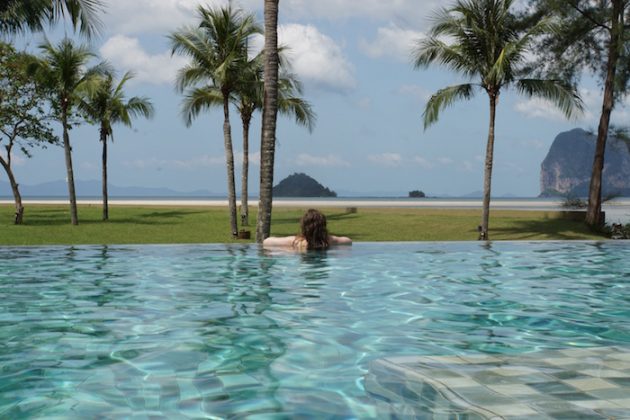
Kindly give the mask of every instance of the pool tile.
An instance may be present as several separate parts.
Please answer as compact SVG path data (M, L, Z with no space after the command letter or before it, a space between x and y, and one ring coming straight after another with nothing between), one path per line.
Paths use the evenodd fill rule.
M630 390L627 388L617 387L619 388L615 388L596 390L588 391L587 394L594 397L598 399L608 400L617 399L622 399L627 398L630 394Z
M627 398L623 399L615 399L611 400L611 402L620 407L626 409L630 409L630 398ZM628 416L630 419L630 413L629 411Z
M468 362L464 359L458 356L427 356L427 359L437 362L450 365L451 364L457 364L455 365L463 364L467 364Z
M534 373L538 372L536 370L528 367L520 366L512 367L506 366L508 367L500 367L492 369L490 371L498 374L504 376L519 376L525 374Z
M551 365L557 366L576 365L580 366L579 365L583 364L583 360L577 359L578 358L566 357L559 357L557 358L548 358L543 360L544 363Z
M621 353L612 354L610 357L613 359L619 360L621 361L630 362L630 353L620 352Z
M562 380L571 379L584 379L593 376L586 373L575 371L559 371L551 374L550 375L558 379L564 379Z
M474 381L473 379L464 377L458 378L442 378L438 381L452 389L454 388L477 387L479 386L478 382Z
M596 348L570 348L572 349L567 349L559 350L558 353L571 357L585 357L598 354L598 352Z
M512 396L532 395L537 395L538 391L526 385L520 384L513 384L511 385L487 385L487 387L494 391L503 395Z
M584 401L574 401L571 403L580 407L591 409L596 410L594 409L611 408L619 408L619 406L610 401L600 400L588 400Z
M627 377L620 377L622 376L606 378L608 379L607 380L618 385L625 387L630 387L630 375L629 373Z
M525 404L509 404L507 405L489 405L485 407L487 409L502 416L514 416L535 415L539 413Z
M469 363L478 364L487 364L494 363L496 364L501 363L501 359L497 357L489 355L485 355L481 354L482 355L464 355L460 356L461 358Z
M586 369L579 372L580 374L597 378L605 378L609 381L609 378L618 378L623 376L623 373L618 370L608 369ZM562 378L565 379L573 379L571 378Z
M541 393L547 394L548 393L554 394L557 393L565 393L574 392L577 390L563 382L559 381L554 382L531 383L527 384L527 385L535 389Z
M564 382L577 389L584 391L588 391L604 389L613 388L616 386L608 382L599 378L590 378L588 379L573 379L565 380Z
M628 362L615 360L607 360L603 362L603 365L609 368L617 370L622 370L630 368Z
M220 379L223 384L224 389L234 388L241 387L245 387L259 385L259 383L256 379L249 375L243 374L231 374L229 375L221 375Z
M438 394L444 399L449 398L454 406L463 407L487 418L525 419L603 419L610 418L630 420L630 364L621 357L612 357L624 352L630 354L630 348L620 347L552 350L518 356L506 355L489 355L488 359L478 355L466 356L420 356L413 364L404 364L391 366L399 372L409 371L416 381L432 383L434 387L445 386ZM408 382L418 395L422 393L423 385ZM434 398L429 396L419 397L418 401ZM383 364L384 371L389 368Z
M556 420L602 420L602 416L592 411L588 412L584 411L572 410L565 411L553 413L550 413L549 416Z

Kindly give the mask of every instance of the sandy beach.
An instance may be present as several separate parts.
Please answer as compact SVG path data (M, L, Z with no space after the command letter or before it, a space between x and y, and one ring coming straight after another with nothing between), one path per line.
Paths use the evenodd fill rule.
M328 199L306 199L274 199L274 207L323 208L345 208L349 207L366 208L422 208L465 209L480 209L482 205L482 199L376 199L363 198L359 199L348 198ZM168 198L154 199L146 198L136 198L108 200L111 206L183 206L222 207L228 205L228 201L224 199L190 199ZM561 207L561 200L530 199L510 199L500 198L491 200L491 208L498 210L511 210L556 211L567 210ZM606 222L611 223L630 223L630 199L618 199L604 203L602 207L606 214ZM68 204L67 200L59 198L52 199L24 199L24 205L35 204ZM79 199L78 204L83 205L101 205L101 199ZM0 204L13 204L11 199L0 199ZM250 206L257 207L258 199L250 199Z
M389 207L398 208L482 208L482 199L442 200L437 199L427 200L364 199L356 200L349 198L345 199L318 200L314 199L275 199L273 205L279 207L344 207L385 208ZM109 199L109 205L134 206L202 206L219 207L228 205L228 200L222 199ZM503 209L519 209L546 210L559 209L561 201L508 200L496 200L490 203L492 208ZM32 204L68 204L68 199L27 199L22 201L25 205ZM78 199L78 205L98 205L103 202L98 199ZM249 201L250 206L258 207L258 200ZM0 200L0 204L12 204L13 200ZM630 207L630 200L625 204Z

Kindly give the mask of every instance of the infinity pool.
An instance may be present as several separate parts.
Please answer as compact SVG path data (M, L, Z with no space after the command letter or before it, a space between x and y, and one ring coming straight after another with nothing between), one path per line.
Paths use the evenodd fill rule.
M255 246L200 245L168 246L0 247L0 418L121 417L209 418L236 417L368 418L378 416L374 397L363 388L369 362L377 358L410 355L515 355L542 350L630 344L630 244L583 242L493 243L488 245L472 243L362 243L321 253L264 252Z

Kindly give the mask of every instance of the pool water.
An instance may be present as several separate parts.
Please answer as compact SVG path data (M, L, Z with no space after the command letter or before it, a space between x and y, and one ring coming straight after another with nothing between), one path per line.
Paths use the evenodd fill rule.
M252 245L109 246L0 248L0 418L120 417L207 418L239 417L366 418L378 416L373 397L363 389L368 362L381 357L410 355L517 354L541 350L630 344L630 243L618 242L446 243L361 243L320 253L269 252Z

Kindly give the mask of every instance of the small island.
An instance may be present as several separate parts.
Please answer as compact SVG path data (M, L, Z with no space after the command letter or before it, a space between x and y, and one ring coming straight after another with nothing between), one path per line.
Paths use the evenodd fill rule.
M408 197L411 198L425 198L426 196L424 192L420 190L413 190L408 193Z
M274 187L272 192L274 197L337 197L337 193L325 187L311 177L303 173L294 173L281 181Z

